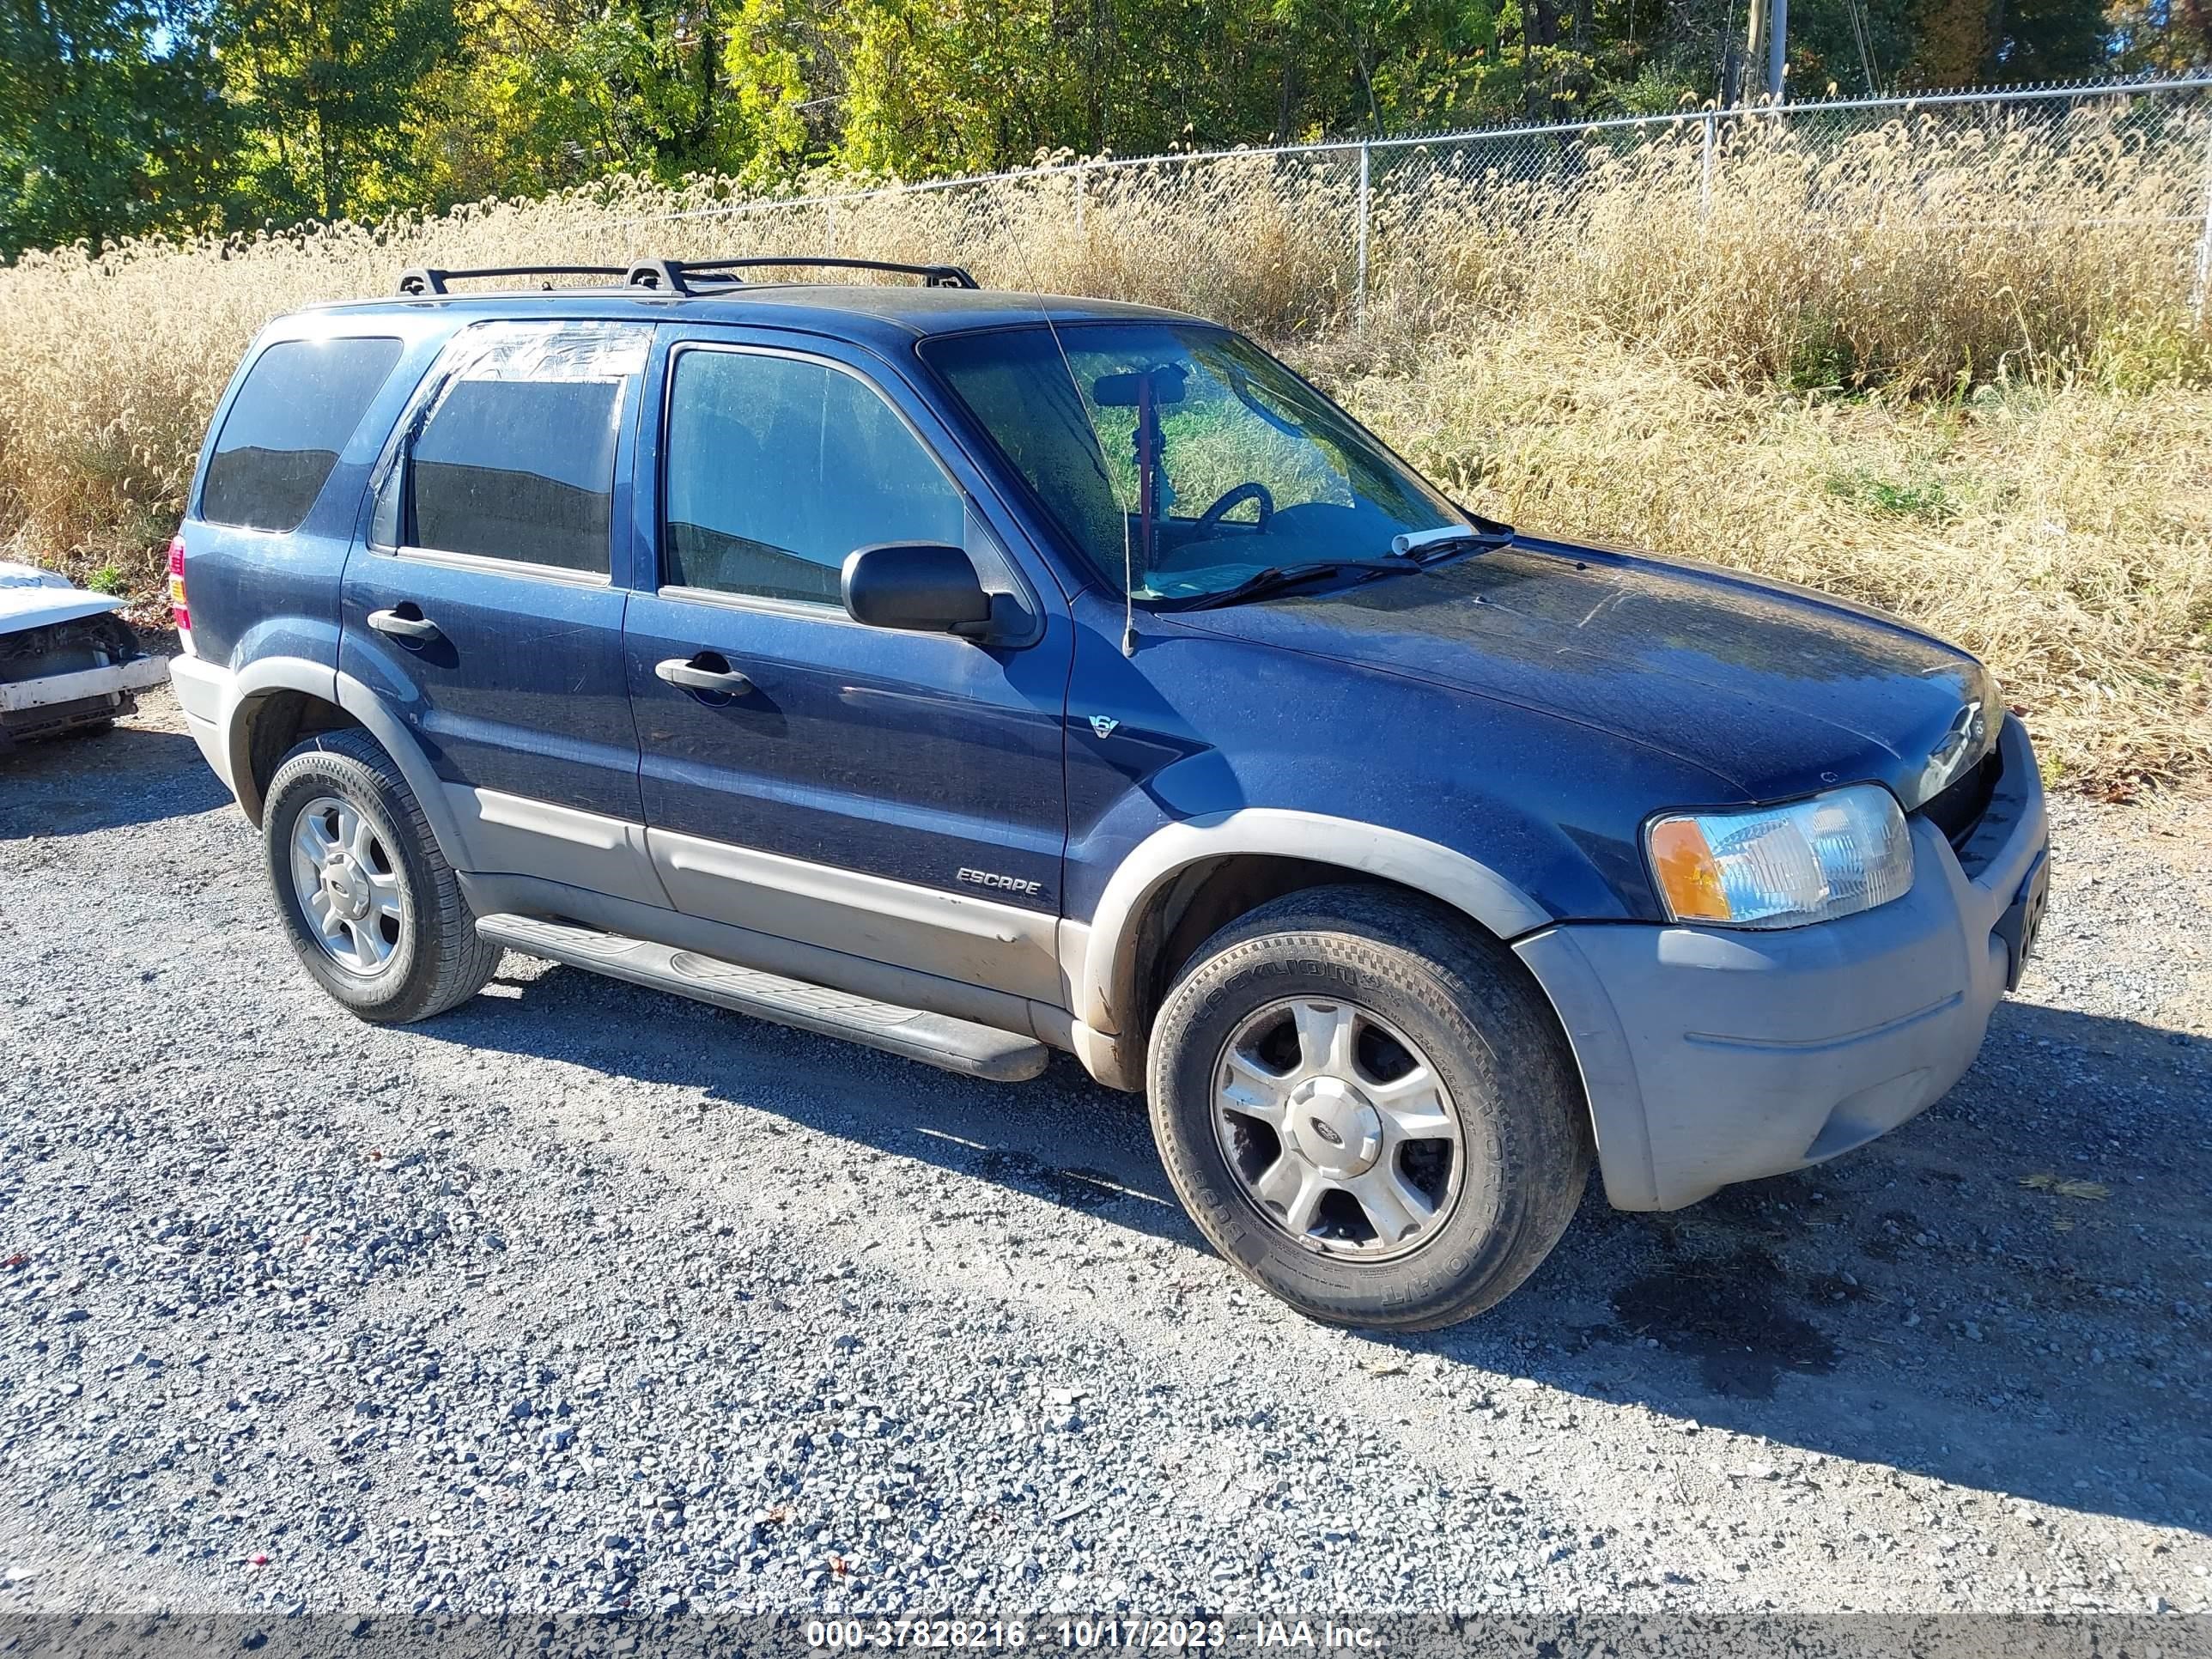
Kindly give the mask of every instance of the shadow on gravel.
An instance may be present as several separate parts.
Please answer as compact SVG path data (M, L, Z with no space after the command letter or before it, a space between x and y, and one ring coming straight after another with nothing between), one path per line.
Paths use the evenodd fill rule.
M1414 1353L1662 1413L1655 1437L1705 1425L2063 1506L2202 1530L2212 1522L2205 1334L2212 1310L2212 1044L2137 1024L2009 1003L1973 1072L1939 1107L1883 1140L1824 1168L1728 1190L1682 1212L1635 1216L1609 1210L1595 1184L1561 1248L1526 1286L1478 1321L1438 1334L1386 1339ZM424 1036L475 1048L562 1056L617 1077L670 1085L1051 1202L1201 1252L1154 1155L1141 1103L1096 1087L1064 1058L1037 1084L987 1085L564 969L551 969L420 1029ZM2029 1181L2045 1176L2094 1182L2104 1196L2073 1196ZM1738 1449L1741 1478L1780 1478Z
M1929 1474L1959 1486L2200 1531L2212 1529L2212 1408L2206 1367L2212 1280L2212 1043L2152 1026L2013 1001L2002 1007L1978 1065L1943 1103L1881 1141L1820 1169L1731 1188L1681 1212L1639 1216L1611 1211L1595 1186L1563 1248L1519 1293L1471 1325L1401 1341L1407 1349L1492 1370L1522 1370L1553 1386L1798 1448ZM1740 1478L1778 1478L1773 1462L1741 1454Z
M978 1083L894 1056L737 1015L571 968L550 966L532 978L499 981L499 991L414 1030L470 1048L563 1057L618 1077L702 1091L711 1103L772 1115L816 1130L1028 1194L1154 1237L1203 1250L1155 1154L1142 1099L1097 1087L1069 1056L1057 1054L1043 1079L1018 1086Z
M47 836L69 836L196 814L225 805L230 798L188 735L124 723L103 732L82 733L18 745L0 754L0 841Z

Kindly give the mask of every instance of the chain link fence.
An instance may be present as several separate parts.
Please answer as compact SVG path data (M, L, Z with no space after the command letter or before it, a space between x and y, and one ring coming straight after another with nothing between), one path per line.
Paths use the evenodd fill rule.
M1933 94L1362 141L1082 161L1009 173L792 199L761 199L622 222L627 255L707 258L755 253L838 253L967 264L993 286L1103 295L1188 307L1280 337L1367 331L1372 313L1476 299L1517 241L1583 227L1626 200L1683 235L1723 217L1786 213L1796 234L1836 238L1904 230L1922 237L2077 238L2127 232L2131 258L2170 270L2178 298L2203 322L2212 279L2212 76L2158 82Z

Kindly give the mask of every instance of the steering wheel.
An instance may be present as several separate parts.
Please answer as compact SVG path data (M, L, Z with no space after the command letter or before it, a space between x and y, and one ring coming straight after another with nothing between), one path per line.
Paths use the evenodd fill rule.
M1255 529L1264 533L1275 511L1272 495L1267 486L1256 482L1248 482L1232 487L1212 503L1200 516L1196 524L1197 532L1210 532L1219 525L1229 511L1247 500L1255 501L1258 510Z

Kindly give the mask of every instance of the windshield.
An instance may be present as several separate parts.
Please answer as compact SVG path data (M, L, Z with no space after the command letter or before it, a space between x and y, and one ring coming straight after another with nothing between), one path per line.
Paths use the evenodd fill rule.
M1324 398L1253 343L1225 331L1197 325L1079 324L1035 327L941 338L926 344L924 354L1100 574L1118 590L1126 574L1135 599L1178 602L1228 591L1263 571L1340 560L1389 558L1394 538L1467 523L1467 518Z

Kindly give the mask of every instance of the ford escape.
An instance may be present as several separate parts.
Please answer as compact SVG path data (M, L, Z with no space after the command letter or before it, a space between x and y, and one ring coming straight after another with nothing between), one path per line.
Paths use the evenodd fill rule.
M762 260L535 272L409 272L395 298L319 307L274 323L251 348L216 414L170 563L184 655L173 672L194 738L260 832L273 902L307 973L363 1019L421 1020L472 997L512 948L994 1080L1031 1078L1060 1049L1103 1085L1146 1092L1163 1160L1200 1228L1240 1269L1315 1318L1412 1330L1469 1316L1532 1273L1570 1221L1594 1160L1613 1206L1660 1210L1843 1153L1902 1123L1953 1086L2032 945L2046 887L2045 807L2030 744L1978 662L1889 615L1745 574L1520 532L1457 506L1313 387L1234 331L1135 305L982 291L955 267L871 267L868 283L800 282ZM550 292L457 287L464 277L586 278Z

